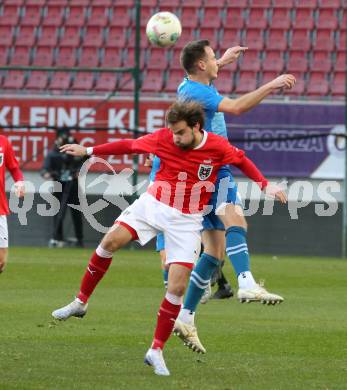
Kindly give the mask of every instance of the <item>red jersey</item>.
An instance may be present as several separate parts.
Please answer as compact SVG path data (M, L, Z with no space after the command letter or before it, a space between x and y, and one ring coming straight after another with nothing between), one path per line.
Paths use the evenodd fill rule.
M6 169L9 171L12 177L15 182L23 180L23 175L21 171L17 160L14 154L11 144L5 136L0 135L0 215L5 215L9 214L9 209L5 191L5 175Z
M156 174L154 183L146 190L160 201L185 213L195 213L202 212L204 207L208 204L211 195L214 191L214 186L219 168L223 165L230 164L237 166L251 179L259 183L262 189L268 182L250 160L245 156L245 152L233 146L221 136L203 131L203 138L201 143L193 149L182 149L174 144L172 131L166 127L155 132L133 140L122 140L94 147L93 154L104 155L138 153L152 153L159 157L161 162L159 170Z

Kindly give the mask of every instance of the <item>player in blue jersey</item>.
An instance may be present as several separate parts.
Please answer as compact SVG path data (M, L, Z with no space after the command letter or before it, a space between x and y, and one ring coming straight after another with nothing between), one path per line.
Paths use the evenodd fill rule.
M224 258L226 252L235 271L239 286L237 297L242 302L260 302L270 304L280 303L284 300L281 296L269 292L262 286L256 283L250 270L249 254L247 244L247 225L243 211L242 203L237 190L237 186L232 176L229 166L225 166L220 169L216 183L216 190L211 199L212 212L204 217L202 239L204 246L204 251L191 275L190 280L183 307L175 325L175 333L193 350L204 353L205 349L199 340L194 322L196 308L204 292L210 281L211 276ZM227 50L221 58L217 60L214 52L207 40L189 42L183 49L181 55L181 64L187 75L178 88L178 95L181 99L198 101L203 105L205 113L205 129L227 138L227 132L223 112L238 115L249 110L257 105L266 97L272 93L281 89L292 88L296 82L294 76L288 74L282 75L257 89L236 99L221 96L213 85L213 80L217 78L218 71L221 67L234 61L247 48L238 46ZM219 126L213 129L212 122L218 114Z

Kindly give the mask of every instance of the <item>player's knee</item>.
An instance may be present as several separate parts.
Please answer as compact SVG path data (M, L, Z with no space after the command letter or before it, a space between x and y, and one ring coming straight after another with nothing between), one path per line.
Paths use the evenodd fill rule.
M2 254L1 252L0 257L0 273L4 271L6 264L6 254Z
M171 283L171 285L169 280L168 288L167 290L169 293L179 297L183 297L184 294L186 289L186 285L183 283Z

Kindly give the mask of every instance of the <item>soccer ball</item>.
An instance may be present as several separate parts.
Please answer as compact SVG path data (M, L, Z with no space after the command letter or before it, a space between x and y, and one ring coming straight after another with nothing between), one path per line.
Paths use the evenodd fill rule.
M149 20L146 27L146 34L150 42L155 45L161 47L168 47L174 45L180 36L182 31L181 24L177 16L170 12L160 12L153 15Z

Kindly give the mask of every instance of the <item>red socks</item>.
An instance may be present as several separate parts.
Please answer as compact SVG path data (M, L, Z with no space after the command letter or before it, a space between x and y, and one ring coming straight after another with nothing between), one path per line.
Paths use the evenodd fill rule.
M151 348L156 349L158 348L163 349L164 346L171 334L174 326L175 321L179 313L181 308L181 304L176 305L169 302L165 297L161 304L160 308L158 313L157 324L155 331L153 342Z
M91 258L89 263L85 274L82 280L79 294L77 296L82 302L87 303L90 296L98 283L102 278L108 269L112 261L112 257L103 257L99 256L95 251Z

